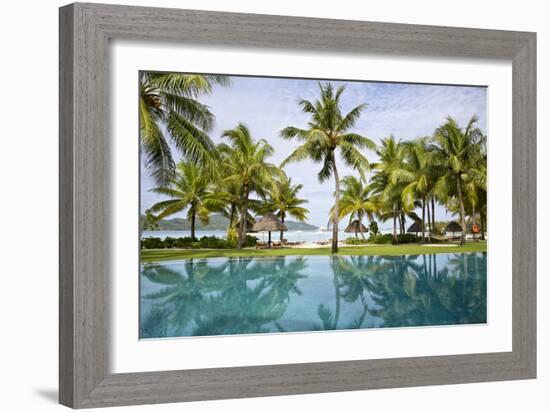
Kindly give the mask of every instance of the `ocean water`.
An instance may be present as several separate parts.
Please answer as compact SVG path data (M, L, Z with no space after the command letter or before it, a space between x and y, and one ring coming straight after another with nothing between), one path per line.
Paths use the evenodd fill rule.
M282 235L291 242L298 241L313 242L330 239L333 236L331 231L287 231ZM157 237L163 239L167 237L171 237L175 238L182 237L187 237L191 235L189 231L143 231L141 236L142 238L151 237ZM208 231L202 230L196 232L195 236L198 238L205 236L215 236L219 238L225 238L226 234L226 231ZM260 232L258 233L249 233L252 235L257 237L261 240L267 241L268 237L268 232ZM349 237L355 237L355 235L353 234L340 231L338 235L338 239L343 240ZM280 237L280 232L272 232L272 240L278 240ZM381 233L391 233L391 230L380 230ZM364 234L367 239L369 235L368 232ZM362 235L358 234L359 238Z
M295 332L352 329L473 324L486 323L487 254L483 253L460 254L456 253L409 256L298 256L259 258L219 258L187 260L161 263L145 263L141 265L140 290L140 335L142 339L173 337Z

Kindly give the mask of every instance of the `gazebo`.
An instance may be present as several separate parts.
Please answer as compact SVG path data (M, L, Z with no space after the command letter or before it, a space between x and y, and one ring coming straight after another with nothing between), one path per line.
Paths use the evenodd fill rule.
M251 227L253 231L257 232L268 231L268 246L271 247L271 231L287 231L287 227L272 213L267 213Z
M450 221L452 222L448 223L444 230L444 231L448 233L449 232L453 233L460 232L462 233L463 230L461 225L455 221Z
M356 219L351 222L350 223L343 232L348 233L354 233L356 238L358 233L363 233L361 234L368 232L368 230L360 221Z

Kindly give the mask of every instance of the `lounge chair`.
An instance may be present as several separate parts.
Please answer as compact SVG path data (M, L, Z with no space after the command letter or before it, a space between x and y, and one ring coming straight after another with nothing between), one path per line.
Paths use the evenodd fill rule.
M282 248L283 245L282 244L280 241L273 241L272 244L272 248Z
M267 249L269 247L267 243L268 242L261 241L257 241L256 244L256 249Z

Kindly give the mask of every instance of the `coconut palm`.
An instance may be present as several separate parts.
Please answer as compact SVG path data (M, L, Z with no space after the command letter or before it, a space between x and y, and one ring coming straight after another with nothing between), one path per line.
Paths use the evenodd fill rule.
M253 140L249 130L244 124L240 123L236 128L224 131L222 137L228 140L228 144L223 144L219 146L223 161L223 166L226 174L222 181L240 186L240 216L238 232L238 248L242 249L245 237L246 222L249 208L249 197L253 193L265 196L265 191L271 184L274 176L278 176L280 172L274 164L267 162L267 158L273 154L274 149L265 139Z
M306 208L302 207L303 204L308 203L308 200L304 199L298 197L298 193L303 189L303 184L293 184L291 180L282 170L279 178L275 179L273 183L272 188L269 192L268 197L265 201L265 212L274 212L284 225L286 216L291 216L299 221L305 221L309 212ZM283 241L283 230L280 233L280 240Z
M140 72L140 83L139 114L141 147L145 160L145 165L151 172L158 185L165 186L174 175L176 167L171 151L170 144L174 145L187 160L199 163L203 166L214 170L214 163L212 159L214 145L207 134L212 125L214 117L207 106L196 100L199 96L210 93L214 84L226 85L228 81L225 76L170 73Z
M355 219L359 221L359 229L362 237L364 240L364 234L362 222L366 216L371 223L374 218L374 213L378 210L378 206L371 193L370 187L366 186L363 179L356 178L355 176L345 176L341 181L342 188L341 197L339 201L339 219L349 215L350 224ZM334 211L331 207L331 213Z
M187 208L187 218L191 225L191 237L195 240L195 232L196 218L198 217L202 223L207 224L209 220L209 216L211 212L220 210L224 204L222 199L217 198L210 189L211 175L198 165L191 163L182 162L177 165L175 177L169 181L168 186L161 186L151 190L158 194L168 196L169 199L161 201L153 205L150 209L153 212L158 212L157 219L158 220L182 211Z
M404 158L400 165L391 170L389 179L390 183L402 182L404 186L401 193L401 200L406 211L410 211L414 209L415 205L415 200L419 199L422 210L421 227L422 239L422 243L425 243L426 212L428 194L433 186L432 175L433 177L433 156L429 149L427 137L414 140L404 143Z
M285 139L295 139L301 143L282 164L310 159L317 163L322 163L322 167L318 174L318 180L322 183L333 176L335 184L333 218L332 253L338 253L338 234L340 187L340 178L338 172L336 151L338 151L345 164L363 173L369 164L367 158L361 153L361 149L375 149L376 145L372 140L350 131L355 125L366 105L358 105L346 114L342 113L340 100L345 89L343 85L336 89L329 83L325 85L319 84L320 92L320 98L313 102L301 98L298 103L303 112L311 116L306 129L291 126L284 128L279 135Z
M479 153L485 139L482 132L476 125L478 118L473 116L465 128L461 128L453 118L447 116L447 121L437 129L433 138L442 172L435 185L434 192L439 199L446 203L450 198L456 197L459 208L460 222L462 229L461 244L464 244L466 230L465 201L467 194L467 185L473 180L482 181L483 171L478 168Z
M404 183L390 178L394 170L398 169L403 167L404 149L404 144L391 136L382 140L381 144L376 151L380 161L371 165L375 172L372 177L370 187L373 193L377 197L378 209L378 215L381 221L385 221L391 218L393 221L393 241L397 243L397 224L399 221L400 233L403 233L404 220L401 194L404 187Z

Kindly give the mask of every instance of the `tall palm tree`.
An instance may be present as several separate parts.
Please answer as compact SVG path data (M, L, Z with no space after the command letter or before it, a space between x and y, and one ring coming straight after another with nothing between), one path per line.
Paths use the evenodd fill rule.
M240 218L238 232L238 248L242 249L244 244L246 224L249 207L249 198L252 193L264 194L267 187L271 185L272 178L279 175L279 169L273 164L266 161L273 154L274 149L265 139L253 140L249 130L244 124L240 123L236 128L224 131L222 137L228 140L230 144L223 144L219 146L224 163L226 174L223 180L230 184L236 184L240 186Z
M367 158L361 153L360 149L376 149L375 143L368 138L350 131L355 125L366 105L362 104L355 107L346 114L342 113L340 100L345 89L343 85L336 89L329 83L325 85L319 84L320 92L320 98L313 102L301 98L298 103L302 111L311 116L306 129L290 126L283 129L280 134L283 139L296 139L301 143L282 164L310 159L317 163L322 163L322 167L318 174L318 180L322 183L333 176L335 184L335 204L333 210L333 218L332 253L338 253L338 226L339 220L340 178L338 172L336 151L339 151L341 157L346 165L362 172L369 166Z
M158 220L182 211L187 208L187 218L191 225L191 237L195 240L195 229L197 216L205 225L209 220L209 214L213 211L217 211L221 209L224 204L221 199L217 198L210 189L211 175L199 166L192 163L182 162L177 165L175 177L169 181L168 187L162 186L152 189L153 192L170 197L169 199L161 201L153 205L150 209L153 212L160 212L155 218Z
M461 128L453 118L447 116L447 121L437 129L433 138L435 144L439 162L442 168L442 173L435 185L435 194L444 202L452 197L456 197L459 207L459 212L462 229L461 244L465 243L466 224L465 207L466 185L474 179L479 179L482 172L477 168L478 164L480 147L484 141L483 133L476 125L478 120L477 116L473 116L465 128Z
M360 222L359 227L362 238L364 239L364 234L362 221L366 216L369 221L373 221L375 211L376 213L378 205L371 194L370 187L366 186L363 179L359 179L354 176L346 176L340 181L343 188L339 202L339 217L342 218L348 215L351 217L349 219L351 223L355 218Z
M212 125L214 117L207 106L196 100L199 96L210 93L214 84L227 85L229 80L223 76L173 73L140 72L139 116L141 149L144 155L146 167L150 170L157 184L163 186L167 184L174 175L176 167L170 147L170 143L174 145L187 160L198 163L213 170L215 165L212 159L214 145L207 134Z
M377 148L376 152L379 158L377 163L371 164L376 173L372 177L370 187L373 193L378 199L378 215L383 222L391 218L393 221L393 240L395 244L398 240L397 233L397 225L398 221L402 234L404 224L403 219L401 194L403 190L404 186L403 182L390 178L394 170L399 169L403 167L404 152L404 144L391 136L382 140L381 145Z
M433 174L433 168L432 155L428 147L428 138L422 138L412 141L404 142L404 160L399 167L394 168L390 174L390 183L400 182L404 183L404 187L401 193L401 198L404 206L407 211L413 210L415 206L415 200L419 199L422 209L421 228L422 238L421 242L425 244L426 211L428 194L432 188L433 184L432 178Z
M302 190L303 186L302 184L292 184L292 179L287 176L282 170L279 178L275 179L271 189L266 200L266 211L273 212L280 218L283 225L287 216L291 216L299 221L303 221L307 220L308 210L301 206L309 201L298 197L298 193ZM283 241L283 231L280 231L280 240Z

